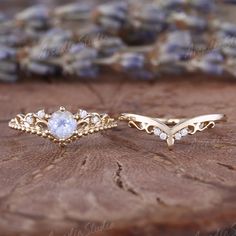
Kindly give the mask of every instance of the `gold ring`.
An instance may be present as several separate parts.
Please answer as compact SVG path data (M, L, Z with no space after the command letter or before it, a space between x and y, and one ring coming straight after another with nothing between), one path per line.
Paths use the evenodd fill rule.
M73 114L65 109L64 107L60 107L60 109L52 114L47 114L43 109L36 113L19 114L9 122L9 127L18 130L44 137L49 139L61 146L65 146L71 142L76 140L83 136L96 132L112 128L117 126L117 122L107 114L89 113L87 111L79 109L77 113Z
M166 140L169 148L171 150L176 140L179 140L189 134L192 135L198 131L202 131L208 128L214 128L217 121L226 121L226 116L222 114L214 114L198 116L193 118L187 119L175 119L157 118L153 118L145 116L126 113L122 113L118 120L124 121L128 121L129 126L132 127L139 129L137 130L145 131L149 134L153 134L157 136L162 140Z

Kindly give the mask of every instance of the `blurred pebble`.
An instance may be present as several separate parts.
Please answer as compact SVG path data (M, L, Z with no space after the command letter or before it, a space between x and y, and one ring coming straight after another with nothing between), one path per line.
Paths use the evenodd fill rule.
M222 35L218 38L219 40L220 47L224 55L231 57L236 57L236 38L234 37L230 37L222 36Z
M210 63L222 63L224 62L224 58L222 54L219 50L214 50L208 53L204 56L203 56L202 60Z
M64 73L67 74L75 75L81 77L95 77L98 73L98 68L96 64L94 62L97 58L97 50L95 49L86 47L79 43L76 47L75 45L73 50L71 49L68 54L64 56L64 60L63 67ZM76 50L74 49L77 48Z
M236 0L222 0L223 3L230 4L236 4Z
M138 79L147 80L152 79L154 76L153 72L149 69L147 67L146 59L144 55L142 53L126 52L125 52L118 55L117 54L117 59L113 66L117 69L122 72L127 73L134 78Z
M145 60L144 55L143 55L140 53L125 53L121 54L119 59L119 63L121 66L125 71L129 70L133 70L140 69L144 67Z
M93 41L93 45L95 49L97 49L99 56L104 57L112 56L114 54L120 50L125 47L125 45L121 39L117 37L105 37L107 38L96 39Z
M176 47L185 49L189 49L192 45L191 33L188 31L181 30L178 30L171 32L167 34L167 38L166 43L167 44L171 47L171 45L174 49Z
M203 71L201 72L207 73L213 75L222 75L224 73L224 69L223 65L219 64L212 63L204 61L200 63L199 66L199 68Z
M95 17L95 22L99 24L110 33L116 33L121 30L127 19L128 5L126 2L111 2L113 3L108 3L98 6L94 13Z
M7 19L7 18L4 13L0 12L0 23L2 23L6 21Z
M162 55L169 54L170 57L171 55L175 58L177 58L181 61L182 60L187 60L191 58L192 54L192 46L193 48L191 36L190 32L186 31L178 31L180 30L172 32L168 34L167 33L167 38L165 43L160 47L160 50Z
M42 63L38 62L30 61L31 62L27 62L27 72L28 72L43 76L50 76L58 74L59 70L59 67L52 65Z
M1 72L10 73L16 73L18 68L16 63L15 62L5 61L0 61L0 70Z
M55 16L61 18L59 19L70 20L76 20L87 19L91 10L89 6L89 5L81 3L73 3L69 4L57 7L54 12Z
M225 36L234 37L236 37L236 24L230 23L227 22L227 23L220 24L220 29L222 33L224 33Z
M187 2L187 0L164 0L166 1L162 1L164 2L162 3L165 8L169 10L178 10L182 9L186 6Z
M19 29L13 28L12 28L5 27L0 29L0 45L5 45L9 47L22 47L24 46L31 41L31 38L26 33Z
M175 24L183 26L188 29L192 29L200 31L206 30L208 26L207 20L199 16L192 15L188 15L182 12L180 13L174 13L171 17L171 18L175 23Z
M149 30L159 32L165 27L167 19L167 15L164 10L157 6L158 5L150 4L145 4L143 7L143 5L138 8L135 10L131 16L131 23L136 27L140 29Z
M50 17L48 8L45 6L39 5L35 5L37 6L33 6L17 14L15 17L16 20L23 23L28 27L36 29L36 30L47 29L49 26Z
M57 43L65 42L71 39L72 39L72 32L68 30L66 30L59 28L53 28L47 32L41 39L41 42L44 43L50 42Z
M4 46L1 46L0 44L0 61L2 60L11 59L15 59L16 54L16 50L12 48Z
M29 56L32 60L37 60L44 61L49 59L52 58L58 57L64 54L68 49L71 43L72 37L72 35L70 31L66 31L58 28L50 30L47 34L44 35L38 45L37 45L31 49Z
M5 82L12 83L17 81L18 79L18 78L17 74L12 74L2 73L0 70L0 80L1 82Z
M196 10L200 11L202 13L206 13L213 12L215 10L216 6L215 0L190 0L190 7L196 8Z
M81 51L85 48L85 45L83 43L79 43L77 44L73 44L70 48L67 55L75 55Z

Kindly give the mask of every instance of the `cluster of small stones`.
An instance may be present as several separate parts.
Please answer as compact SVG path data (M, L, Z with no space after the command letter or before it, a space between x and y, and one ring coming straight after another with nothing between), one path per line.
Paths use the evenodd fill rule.
M100 117L97 115L93 114L91 118L91 123L96 126L96 125L100 125L102 121ZM89 113L85 110L80 109L79 111L79 115L80 119L86 119L88 117Z
M131 75L136 78L151 79L166 74L175 74L195 72L208 73L216 75L228 74L235 77L236 53L236 25L229 22L225 23L217 20L218 4L215 0L204 1L194 0L173 0L154 2L150 4L132 1L106 3L95 7L84 4L77 3L61 6L51 10L43 6L35 6L18 13L13 19L9 19L0 13L0 80L8 82L16 81L21 72L28 74L35 74L43 77L68 75L79 78L92 78L97 76L103 67ZM218 1L224 3L235 3L235 1ZM72 26L63 28L64 23ZM208 35L207 40L204 35Z
M165 132L162 131L158 128L154 128L154 135L158 136L158 138L159 136L161 140L165 140L169 137L168 136Z
M83 110L79 110L79 112L74 115L63 108L60 108L60 110L55 112L48 116L43 109L34 114L30 113L24 116L20 121L16 118L11 120L9 124L10 127L19 130L34 134L36 134L45 138L48 138L54 142L58 143L62 146L64 146L80 137L100 131L112 128L117 126L117 123L113 119L103 122L101 118L97 114L91 113L86 112L88 111ZM81 130L77 130L77 124L78 120L83 119L87 119L85 118L91 119L91 123L94 125L88 125L88 127ZM43 120L47 120L47 128L42 128L36 125L35 124L36 119Z
M25 116L21 115L21 118L15 118L10 121L9 124L10 127L18 130L25 131L25 132L40 135L38 136L48 137L48 131L46 130L42 130L41 127L38 126L34 123L36 123L36 119L42 120L47 116L44 110L41 110L34 114L32 113L30 113L26 115Z
M167 140L168 136L168 134L167 134L159 129L160 128L154 128L153 133L154 131L154 135L158 136L161 140ZM181 130L174 135L175 140L180 140L184 137L188 135L188 130L189 129L185 128Z
M188 135L188 130L189 129L185 128L176 133L174 137L175 137L175 140L181 140L183 136L184 137Z

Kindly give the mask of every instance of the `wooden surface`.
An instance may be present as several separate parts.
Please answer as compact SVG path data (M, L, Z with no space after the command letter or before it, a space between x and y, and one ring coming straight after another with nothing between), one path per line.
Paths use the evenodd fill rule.
M232 226L236 221L236 105L235 82L227 80L187 78L183 79L167 78L154 83L120 80L110 78L106 81L83 83L68 83L60 82L48 83L36 81L9 85L0 84L0 236L67 235L81 235L79 234L68 234L74 228L85 235L89 232L101 236L113 235L132 236L157 235L166 236L205 235L204 232L209 232ZM226 113L229 119L227 123L217 125L215 129L202 132L179 141L172 152L168 151L166 144L158 139L120 124L118 128L86 137L77 142L71 144L64 150L47 140L27 134L21 134L8 128L8 120L20 112L36 111L44 107L52 111L61 105L75 112L78 107L94 111L108 112L114 116L123 111L155 116L171 115L176 116L192 116L210 113Z

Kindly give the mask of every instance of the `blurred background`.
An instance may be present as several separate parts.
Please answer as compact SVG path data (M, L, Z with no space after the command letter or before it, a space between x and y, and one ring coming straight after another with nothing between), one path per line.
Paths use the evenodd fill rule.
M168 75L189 75L199 74L234 78L236 74L236 28L234 16L235 1L227 0L222 1L211 0L207 1L202 0L134 1L79 1L75 2L69 1L1 1L0 24L0 80L4 82L14 82L27 77L38 76L42 78L63 77L78 79L96 78L107 72L121 74L131 78L151 80Z

